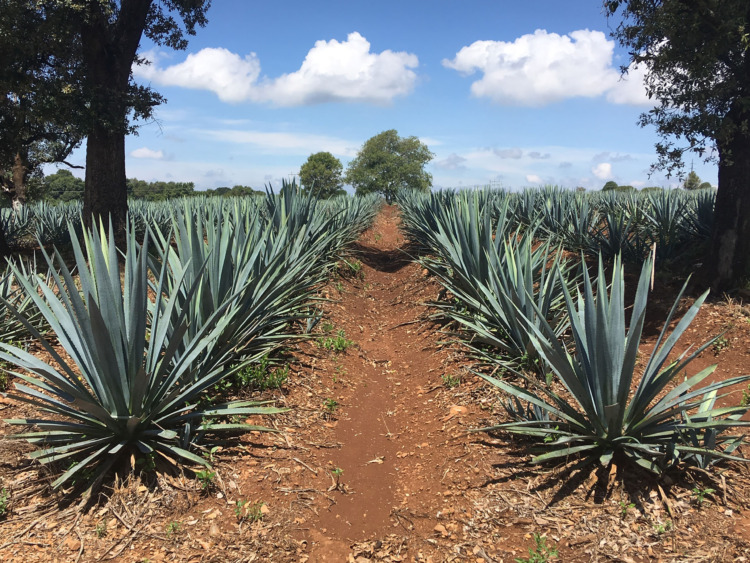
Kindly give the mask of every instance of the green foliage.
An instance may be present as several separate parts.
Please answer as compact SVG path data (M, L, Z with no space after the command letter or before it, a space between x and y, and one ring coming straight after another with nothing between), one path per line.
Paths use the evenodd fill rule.
M631 502L632 503L628 503L625 501L621 501L619 502L621 513L621 519L625 519L629 510L635 507L635 504Z
M36 430L12 436L43 447L30 455L42 463L73 460L71 466L52 485L57 488L90 468L100 478L122 455L155 453L170 460L180 459L206 466L206 461L188 450L203 432L252 427L245 425L219 425L209 423L215 417L282 412L259 403L244 401L200 409L194 403L203 392L232 373L225 367L232 358L228 353L215 353L212 345L230 320L225 314L227 305L220 306L209 321L186 338L188 326L194 324L187 309L178 310L178 293L167 294L168 264L164 264L153 272L155 283L154 297L149 298L149 238L139 247L130 228L124 255L124 280L120 276L119 257L111 225L108 235L102 226L99 231L84 231L82 248L75 236L71 237L78 276L76 280L57 252L58 273L53 274L53 288L38 280L18 278L56 335L67 355L65 359L19 312L18 317L60 368L54 367L17 347L1 342L0 359L14 363L24 371L13 372L19 381L14 383L17 399L44 409L54 417L8 420L11 424L36 426ZM185 295L191 299L197 285L193 280ZM54 260L44 252L51 269ZM182 275L176 286L181 287L185 279Z
M700 178L697 173L691 170L686 177L683 183L682 188L686 190L694 190L701 189L702 183Z
M0 88L4 95L0 96L0 171L13 170L13 180L0 177L0 183L12 191L13 199L25 203L26 182L45 164L64 161L73 149L77 147L85 135L84 126L86 107L82 97L83 85L79 71L81 58L77 33L70 21L50 16L53 2L33 2L29 0L4 0L2 4L3 16L0 20Z
M238 500L236 502L234 510L237 520L241 523L245 521L252 523L262 520L264 515L262 509L265 503L261 501L253 503L250 503L246 500Z
M181 522L177 521L172 521L167 524L165 528L166 534L168 538L173 537L182 531L182 526Z
M280 389L289 377L289 365L273 368L271 367L268 355L264 355L257 363L253 363L244 367L235 374L234 378L240 388L244 388L251 387L262 391L270 389Z
M701 508L705 500L706 495L711 495L715 493L715 489L711 488L707 488L695 487L692 491L696 505Z
M443 384L446 388L451 389L455 388L459 386L461 382L461 377L458 375L447 374L443 374L441 377Z
M215 472L208 469L202 469L204 470L197 471L195 475L201 486L202 492L208 492L214 485L214 480L216 476Z
M0 520L4 519L7 517L9 510L10 493L7 489L3 487L0 491Z
M53 174L49 175L44 178L44 199L52 201L60 201L65 202L82 199L84 190L84 181L76 177L67 169L60 169Z
M750 84L750 78L745 65L747 51L743 39L749 26L747 4L744 0L709 0L688 5L682 2L646 2L638 0L604 0L605 9L612 17L619 16L613 35L630 54L631 62L646 70L645 84L649 96L658 106L641 116L641 125L655 125L664 142L657 144L658 166L673 170L681 166L683 153L690 150L702 157L712 158L710 148L730 141L737 131L745 127L742 113L748 111L741 99ZM685 140L688 146L675 146L676 140ZM679 36L681 41L670 40Z
M356 157L348 165L345 181L355 187L357 194L380 193L389 204L400 190L429 191L433 179L423 168L435 155L415 136L403 138L399 136L396 130L387 130L367 140Z
M333 415L339 407L339 403L335 399L327 398L324 402L324 409L328 415Z
M548 324L528 325L533 345L568 392L562 396L527 378L528 389L484 375L483 377L506 392L539 408L550 417L529 416L519 411L516 421L493 427L540 440L547 452L532 458L535 463L582 454L585 462L597 460L606 467L616 453L621 453L645 468L658 473L682 461L705 464L708 459L741 459L730 454L737 444L736 437L719 437L720 432L730 427L748 425L738 419L748 410L741 406L714 408L715 392L749 380L749 376L737 377L696 388L717 366L711 366L666 390L667 386L680 375L691 361L712 343L706 343L690 354L685 352L672 362L666 363L677 341L695 317L708 292L700 297L678 323L671 334L666 335L683 293L678 295L634 393L630 393L645 317L651 262L644 265L638 285L628 331L625 324L624 273L620 260L615 261L612 282L608 291L604 267L600 259L595 295L589 275L585 272L583 293L579 292L577 304L564 287L565 301L571 322L571 335L575 345L574 354L569 352ZM545 443L544 438L552 434L557 437Z
M319 152L310 155L307 160L300 169L300 182L306 191L310 191L317 197L325 199L345 193L342 188L342 182L343 166L339 159L338 159L329 152Z
M338 353L346 351L350 346L354 345L354 342L346 338L345 331L342 328L333 335L324 336L319 339L318 343L321 348Z
M147 182L133 178L127 180L127 189L128 197L150 201L161 201L179 197L190 196L194 194L194 182L165 182L161 181L151 182Z
M558 554L558 549L554 546L547 546L547 537L534 532L533 537L535 545L533 548L529 548L529 558L516 558L515 563L547 563L552 558L556 558Z
M614 181L610 180L605 183L602 189L602 191L607 191L616 190L618 187L618 183Z

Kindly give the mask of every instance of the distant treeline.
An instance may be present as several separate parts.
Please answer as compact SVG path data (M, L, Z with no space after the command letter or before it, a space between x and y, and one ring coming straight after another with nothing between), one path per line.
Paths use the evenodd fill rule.
M248 186L237 185L233 187L220 187L215 189L196 191L194 182L166 182L162 181L152 182L132 178L127 180L127 192L129 198L151 201L160 201L178 197L198 195L219 196L238 196L261 195L266 193L261 190L256 190ZM30 179L28 187L28 201L65 202L82 199L84 190L84 181L65 169L61 169L53 174L38 178Z

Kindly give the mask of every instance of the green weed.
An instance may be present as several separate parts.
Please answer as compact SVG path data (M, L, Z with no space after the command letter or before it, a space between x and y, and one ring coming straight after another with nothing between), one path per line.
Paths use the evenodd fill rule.
M715 355L718 355L729 347L729 340L723 336L719 336L714 342L712 346Z
M9 491L5 488L0 489L0 520L4 519L8 515L9 511L10 495Z
M345 351L354 344L354 342L346 338L344 330L338 330L334 336L325 336L319 339L318 344L321 348L338 353Z
M247 500L237 500L234 511L237 518L240 523L245 521L251 523L262 520L263 516L262 508L265 503L261 501L255 503L249 504Z
M327 416L331 416L335 413L339 406L339 402L331 398L326 398L323 404Z
M201 485L202 491L207 492L214 486L214 481L216 473L207 469L196 472L196 477Z
M630 509L635 507L635 503L626 503L625 501L621 501L619 502L621 513L621 519L625 519L629 510Z
M700 508L705 500L706 495L710 495L715 493L715 489L711 488L707 488L695 487L692 491L695 498L693 499L698 507Z
M657 535L662 535L667 532L673 529L673 525L671 520L667 520L664 524L661 523L654 525L654 530Z
M461 382L461 378L457 375L447 374L443 374L441 377L443 384L446 388L451 389L455 388L459 386Z
M108 520L104 519L95 526L94 530L97 537L101 539L107 535L107 521Z
M167 524L166 529L166 533L167 537L172 537L178 534L182 530L182 526L181 522L176 521L172 521Z
M558 549L553 546L548 546L546 537L534 532L533 537L535 543L535 547L528 550L529 554L529 558L516 558L515 563L547 563L552 558L556 558L558 554Z
M290 372L288 364L281 367L272 368L267 355L262 357L258 363L247 366L236 373L234 377L237 384L243 388L253 388L262 391L281 388L288 378Z

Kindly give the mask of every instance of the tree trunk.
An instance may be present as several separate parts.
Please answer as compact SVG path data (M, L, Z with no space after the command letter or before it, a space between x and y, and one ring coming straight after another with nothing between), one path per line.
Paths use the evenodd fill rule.
M128 114L132 104L129 94L129 86L131 71L146 22L152 0L122 0L116 21L110 21L110 16L102 7L108 3L90 2L81 32L82 50L88 90L92 93L91 110L96 119L88 130L84 199L84 223L90 226L95 221L101 219L106 223L111 217L118 240L123 238L127 205L127 193L125 163L125 137L128 127Z
M744 282L750 274L750 134L739 130L730 141L720 148L719 165L719 186L716 198L714 225L709 256L707 262L706 274L713 292L734 289Z
M30 170L27 160L19 152L15 155L11 173L13 188L11 196L13 209L17 212L26 204L26 184Z
M101 219L106 227L110 218L116 233L123 234L127 210L127 193L125 163L125 140L123 132L110 130L99 125L93 127L87 139L86 168L83 211L85 222L88 226L97 225Z
M5 235L4 231L0 228L0 257L5 257L11 255L11 250L8 245Z

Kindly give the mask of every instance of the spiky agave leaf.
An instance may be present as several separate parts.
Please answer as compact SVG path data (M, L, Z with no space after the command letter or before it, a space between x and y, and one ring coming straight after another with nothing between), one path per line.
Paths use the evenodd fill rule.
M707 458L728 457L730 452L706 447L694 447L696 441L705 445L707 434L717 429L750 424L738 419L747 407L707 408L705 397L712 393L749 380L749 375L696 387L714 371L715 366L705 369L671 388L667 388L695 357L712 343L707 342L691 353L685 352L668 363L677 341L695 317L708 292L699 297L669 335L668 330L685 288L678 294L634 394L630 391L635 375L636 358L645 320L650 264L648 260L642 269L628 330L625 321L623 268L619 257L615 262L610 292L606 285L604 267L600 258L596 296L587 272L584 276L584 288L575 301L564 288L566 304L570 317L575 350L571 356L549 325L527 323L533 344L566 389L567 395L561 396L537 384L525 389L487 376L483 377L506 392L549 412L553 422L531 420L504 424L493 427L514 433L557 438L542 445L548 452L533 459L537 462L566 457L579 452L596 457L606 466L618 450L643 467L658 472L682 459L689 460L697 454ZM685 439L687 429L695 431L689 441Z
M53 287L26 279L20 280L51 327L70 360L63 358L19 311L14 312L55 361L59 369L14 346L0 343L0 357L21 369L14 374L25 383L15 383L15 397L63 419L10 419L11 424L33 424L38 430L13 436L44 446L32 455L42 463L73 459L72 466L52 484L58 488L88 466L95 467L100 477L124 452L156 453L205 465L206 461L189 451L193 436L190 421L216 416L216 412L204 412L194 406L200 394L229 374L225 365L229 358L206 353L227 323L222 306L215 315L187 344L183 339L190 323L185 311L179 311L179 296L166 293L167 267L155 272L157 279L154 303L149 300L148 237L140 248L135 241L135 229L129 228L124 263L124 280L122 284L111 224L108 235L101 224L98 231L84 231L84 248L71 236L78 276L76 280L56 252L60 273L53 271ZM282 410L245 404L223 408L222 415L281 412ZM51 268L55 261L45 251L44 255ZM187 293L191 298L197 288L194 284ZM175 356L181 346L183 354Z

